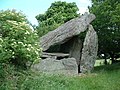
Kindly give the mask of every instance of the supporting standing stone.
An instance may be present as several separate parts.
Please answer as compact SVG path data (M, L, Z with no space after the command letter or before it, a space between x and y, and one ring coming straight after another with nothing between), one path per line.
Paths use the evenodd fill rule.
M91 24L89 27L88 33L87 31L86 37L84 41L82 52L82 55L80 65L80 69L81 73L87 73L91 72L92 68L93 69L95 62L97 54L98 48L98 39L97 35L92 26Z
M82 46L83 44L79 37L77 36L78 37L74 37L73 42L73 44L70 50L69 58L70 57L71 57L75 58L77 63L78 67L79 68L81 56ZM78 71L79 73L79 70Z

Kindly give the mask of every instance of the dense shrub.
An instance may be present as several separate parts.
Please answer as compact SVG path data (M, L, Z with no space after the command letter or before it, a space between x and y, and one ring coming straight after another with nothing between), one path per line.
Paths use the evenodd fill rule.
M40 55L40 51L38 39L37 32L33 31L25 16L21 13L14 10L7 10L5 11L0 11L0 63L11 63L17 66L27 67L28 66L32 65L32 64L40 59L39 57Z

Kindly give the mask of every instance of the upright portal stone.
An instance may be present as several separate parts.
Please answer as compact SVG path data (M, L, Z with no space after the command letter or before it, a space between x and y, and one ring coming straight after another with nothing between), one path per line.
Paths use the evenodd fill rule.
M74 37L73 42L73 44L70 50L70 54L69 57L72 57L76 59L77 65L81 64L80 63L81 55L82 46L82 42L79 37Z
M92 26L91 24L89 27L89 29L86 35L84 42L82 51L82 55L80 65L80 69L81 73L87 73L91 72L92 68L93 69L95 62L97 54L98 48L98 39L97 35Z

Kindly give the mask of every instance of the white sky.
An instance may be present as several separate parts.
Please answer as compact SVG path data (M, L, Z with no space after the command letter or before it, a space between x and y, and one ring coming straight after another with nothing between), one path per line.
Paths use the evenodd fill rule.
M72 2L76 2L77 5L79 9L79 13L81 14L85 14L83 13L88 11L87 7L90 6L91 6L91 0L18 0L20 1L16 0L0 0L0 10L13 9L15 9L19 11L24 11L22 12L26 14L24 15L27 15L29 21L33 24L37 25L37 20L35 18L36 15L44 13L50 6L52 2L53 3L55 1L61 1Z

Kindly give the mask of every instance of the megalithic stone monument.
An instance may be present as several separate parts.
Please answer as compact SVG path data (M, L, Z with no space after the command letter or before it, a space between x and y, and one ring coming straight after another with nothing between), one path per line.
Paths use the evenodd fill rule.
M86 13L85 14L77 18L71 20L62 25L56 29L52 31L49 32L45 35L40 38L40 42L41 48L42 48L44 53L43 54L43 60L41 60L41 64L36 65L37 70L44 72L51 72L50 70L51 67L53 71L53 67L54 67L54 71L53 72L61 72L64 71L65 74L69 73L73 73L73 70L75 70L75 74L78 73L79 71L82 73L91 72L92 68L93 69L97 54L98 46L98 40L97 35L95 31L90 23L95 19L95 15L94 14L90 14ZM47 52L51 46L55 46L53 45L70 46L65 48L69 48L68 51L69 50L67 54L66 53L61 54L61 52L56 53L52 52L54 53ZM85 31L87 31L86 37L85 38L83 43L78 36L81 33ZM58 63L61 63L62 66L63 64L63 67L58 69L59 65ZM48 63L48 60L52 60L50 62L55 64L50 65L52 64ZM38 65L40 65L44 66L45 69L40 68L38 67L42 67ZM64 64L64 60L68 61ZM79 66L78 72L76 70L78 67ZM62 48L62 50L66 50L67 49ZM70 60L74 60L73 61L72 64ZM68 67L69 65L69 68L62 68L64 67ZM69 57L66 58L66 55L69 56ZM69 59L70 58L72 58L74 59L70 59ZM58 59L59 56L59 61ZM87 30L88 28L88 32ZM57 63L55 63L56 61Z

